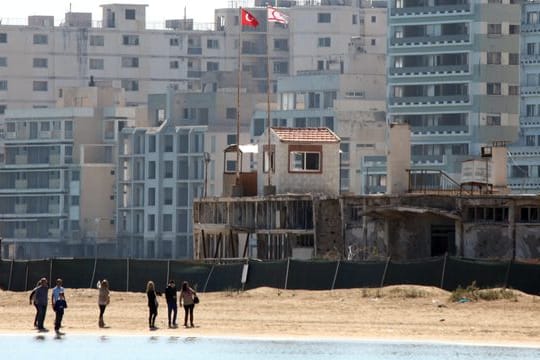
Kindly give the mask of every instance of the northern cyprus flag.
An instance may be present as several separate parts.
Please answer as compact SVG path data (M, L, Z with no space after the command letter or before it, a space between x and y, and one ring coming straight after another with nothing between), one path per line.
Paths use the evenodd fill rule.
M277 22L283 24L288 24L288 16L283 13L272 7L268 6L267 11L267 21L270 22Z

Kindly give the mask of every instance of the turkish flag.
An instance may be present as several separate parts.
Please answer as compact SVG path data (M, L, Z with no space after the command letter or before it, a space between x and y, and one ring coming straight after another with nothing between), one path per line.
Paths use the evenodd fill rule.
M249 12L242 8L241 9L241 24L244 26L248 26L257 27L259 23L257 19Z

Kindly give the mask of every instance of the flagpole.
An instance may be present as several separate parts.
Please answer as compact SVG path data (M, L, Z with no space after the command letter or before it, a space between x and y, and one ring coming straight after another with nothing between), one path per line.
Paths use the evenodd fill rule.
M238 60L237 83L237 107L236 116L237 114L236 129L236 172L235 185L240 185L240 151L239 147L240 143L240 98L241 76L241 50L242 46L241 37L243 25L242 24L242 7L240 7L239 10L240 11L239 16L240 20L239 25L238 50Z
M270 77L270 50L269 41L270 23L267 15L267 19L266 44L267 66L267 147L268 165L267 182L267 186L270 187L271 185L271 172L273 167L272 161L271 142L270 129L271 125L270 102L270 92L271 88ZM268 7L267 12L268 14Z

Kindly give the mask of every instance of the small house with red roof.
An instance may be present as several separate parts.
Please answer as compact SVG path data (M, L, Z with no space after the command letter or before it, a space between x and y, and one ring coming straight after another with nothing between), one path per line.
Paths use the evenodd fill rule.
M279 194L293 193L297 194L314 193L329 196L339 196L340 175L340 138L331 130L325 127L315 128L295 128L271 127L269 136L263 137L269 141L261 147L263 151L259 151L258 194L268 193L267 189L272 188L272 193Z

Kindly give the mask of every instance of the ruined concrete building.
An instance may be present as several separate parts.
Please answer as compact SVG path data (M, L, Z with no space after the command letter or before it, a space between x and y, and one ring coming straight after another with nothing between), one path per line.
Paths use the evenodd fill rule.
M259 144L258 164L265 164L259 173L258 193L244 194L240 197L205 198L195 201L193 206L194 254L196 259L254 257L267 260L289 258L377 259L390 257L394 259L415 259L446 254L471 258L537 259L540 254L540 197L532 195L508 195L502 190L498 158L486 160L485 183L481 179L471 182L476 187L458 184L454 187L430 187L425 183L418 187L419 176L408 167L410 155L405 149L410 148L406 137L399 135L409 131L402 125L391 125L389 129L389 143L402 142L389 151L389 186L393 194L356 196L339 194L339 185L339 138L326 128L291 129L270 128L269 144ZM429 179L445 177L444 173L429 173ZM274 181L268 181L268 168ZM506 153L493 148L494 154Z

